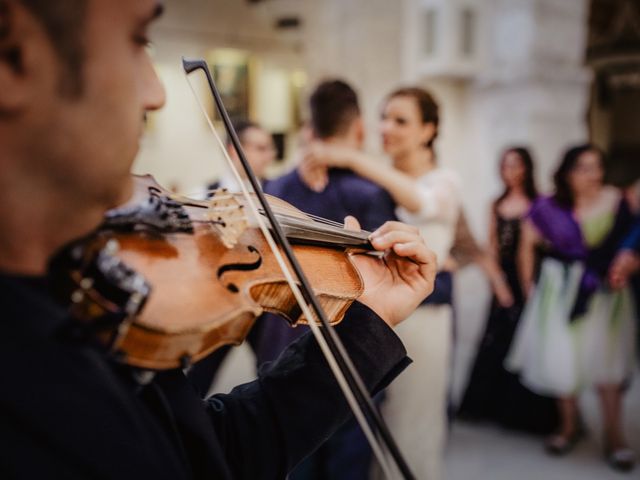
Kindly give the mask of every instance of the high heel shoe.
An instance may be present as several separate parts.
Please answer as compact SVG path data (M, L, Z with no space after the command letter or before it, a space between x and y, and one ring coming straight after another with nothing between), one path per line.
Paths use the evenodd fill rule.
M579 426L576 427L571 435L554 434L546 438L544 446L547 452L552 455L559 456L565 455L572 451L584 435L584 430Z
M634 451L627 447L620 447L615 449L607 447L605 449L605 459L611 468L623 472L628 472L634 469L636 461L636 455Z

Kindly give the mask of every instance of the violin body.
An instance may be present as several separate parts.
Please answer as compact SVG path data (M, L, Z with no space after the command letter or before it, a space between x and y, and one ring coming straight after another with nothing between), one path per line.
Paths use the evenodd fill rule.
M250 226L242 204L236 204L225 191L221 195L225 200L198 201L173 197L149 176L135 178L136 185L134 199L125 207L109 213L105 224L90 242L94 245L83 249L82 259L71 272L68 291L75 315L87 323L116 311L124 317L115 330L100 335L108 340L109 347L120 361L140 368L156 370L184 367L204 357L222 345L242 343L259 314L266 310L281 315L293 326L306 321L267 242L259 229ZM363 282L351 259L354 249L311 245L294 245L294 252L332 324L340 322L350 304L363 292ZM149 286L134 312L121 313L125 307L111 299L95 278L87 279L87 273L96 270L89 265L97 250L102 252L108 243L111 251L109 255L130 270L143 277ZM160 199L153 208L138 208L150 195ZM158 202L169 204L169 211L159 211ZM305 215L297 210L296 217L302 219ZM149 218L150 211L159 218ZM110 277L123 277L120 273Z

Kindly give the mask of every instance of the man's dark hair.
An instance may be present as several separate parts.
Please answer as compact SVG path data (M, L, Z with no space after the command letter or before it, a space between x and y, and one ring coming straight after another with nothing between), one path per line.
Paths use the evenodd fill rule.
M83 84L82 79L82 69L84 58L83 37L87 8L89 0L14 0L25 6L42 24L52 42L53 46L66 68L65 74L61 81L61 92L66 95L76 96L81 93ZM7 0L0 0L0 15L7 15Z
M346 82L339 80L331 80L320 83L313 92L310 98L311 124L315 134L318 138L323 139L331 137L335 135L344 133L354 119L361 115L356 92Z
M243 144L245 140L244 136L247 130L254 128L261 129L261 127L256 123L252 121L248 120L241 120L233 122L233 126L236 133L241 144ZM232 145L231 135L227 135L226 140L226 144L228 147Z

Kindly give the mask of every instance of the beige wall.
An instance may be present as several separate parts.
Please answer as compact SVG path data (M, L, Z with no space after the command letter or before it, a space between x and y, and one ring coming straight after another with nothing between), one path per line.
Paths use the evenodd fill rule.
M181 67L181 57L205 57L214 49L227 47L245 50L261 61L254 67L276 73L282 69L298 68L302 59L290 42L278 35L272 27L272 19L263 9L252 7L246 2L234 0L167 0L165 14L152 33L154 58L161 78L167 91L167 103L164 109L154 114L140 154L134 166L135 173L152 173L162 185L176 186L184 193L194 193L202 189L206 182L217 177L226 167L225 162L186 80ZM212 108L211 97L201 75L191 75L195 89L208 110ZM269 99L264 89L256 88L256 92L264 94L253 103L268 111Z

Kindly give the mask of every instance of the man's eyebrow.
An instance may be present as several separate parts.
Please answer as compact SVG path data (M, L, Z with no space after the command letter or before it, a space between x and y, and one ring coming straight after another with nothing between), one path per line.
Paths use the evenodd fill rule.
M140 22L141 25L145 26L158 18L163 14L164 10L164 5L162 1L158 1L149 15L145 16Z

